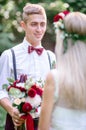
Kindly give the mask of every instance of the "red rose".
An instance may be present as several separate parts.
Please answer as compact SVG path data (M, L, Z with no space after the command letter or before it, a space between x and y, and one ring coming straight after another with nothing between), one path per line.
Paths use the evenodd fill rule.
M38 87L36 90L37 90L37 94L41 96L42 96L43 92L43 90L42 89Z
M70 13L70 12L66 10L54 16L54 22L56 22L60 20L61 18L63 21L64 16L65 16Z
M32 88L36 90L37 87L36 84L32 85L31 89Z
M42 88L38 86L36 84L31 87L34 89L35 89L37 94L41 96L42 96L43 92Z
M60 15L58 14L54 16L54 22L56 22L60 20L58 19L62 19L64 18Z
M22 110L24 113L29 112L32 110L32 107L30 103L27 102L23 104L22 109Z
M31 98L35 97L36 93L36 90L32 88L28 91L28 96L32 97Z
M66 10L62 12L66 15L65 16L69 13L71 13L67 10Z

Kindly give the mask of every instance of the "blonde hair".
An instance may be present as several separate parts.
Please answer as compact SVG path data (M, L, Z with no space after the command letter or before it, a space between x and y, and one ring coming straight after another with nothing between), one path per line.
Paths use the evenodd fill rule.
M23 12L22 17L25 22L27 22L27 21L29 17L29 15L35 14L44 15L45 19L46 18L46 14L45 10L42 6L37 4L33 4L27 3L23 9Z
M73 12L69 13L65 18L64 16L64 21L65 29L68 31L66 32L72 33L76 33L80 35L85 35L86 33L86 15L82 13L78 12Z
M65 54L62 54L62 51L61 54L60 53L59 58L57 60L57 65L58 77L58 82L60 89L60 96L62 93L63 97L63 98L66 102L66 99L68 99L70 104L72 108L85 109L86 109L86 43L78 39L74 45L69 48ZM78 12L74 12L67 15L64 20L65 26L65 28L68 32L75 33L82 35L86 35L86 15ZM62 47L60 49L60 52L63 47L60 45L59 45L60 43L57 42L56 47L56 53L58 58L58 46ZM63 44L63 40L62 42L61 44ZM60 33L59 34L60 36Z
M72 34L73 33L77 34L83 36L81 35L86 35L86 15L82 13L78 12L72 12L70 13L64 17L63 21L64 23L65 29L67 32ZM56 32L56 49L54 49L59 51L56 53L56 54L58 58L63 54L63 50L64 50L63 46L63 42L62 35L64 35L64 32L62 30L58 30L58 32ZM73 39L67 39L69 49L71 46L71 44Z

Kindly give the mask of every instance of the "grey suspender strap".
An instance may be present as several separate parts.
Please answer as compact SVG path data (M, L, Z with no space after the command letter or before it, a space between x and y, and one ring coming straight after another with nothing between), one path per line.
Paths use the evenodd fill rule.
M48 50L47 52L48 57L50 68L51 70L52 68L50 56Z
M17 80L17 76L16 67L16 60L14 51L11 47L12 56L13 64L14 76L15 80Z

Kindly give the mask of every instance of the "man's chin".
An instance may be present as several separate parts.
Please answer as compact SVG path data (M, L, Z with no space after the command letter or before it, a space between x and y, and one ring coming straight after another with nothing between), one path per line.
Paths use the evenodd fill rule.
M42 38L36 38L35 41L37 42L41 42Z

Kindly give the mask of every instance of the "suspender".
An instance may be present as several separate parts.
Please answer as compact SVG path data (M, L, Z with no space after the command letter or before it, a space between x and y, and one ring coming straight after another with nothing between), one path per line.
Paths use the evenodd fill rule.
M13 64L14 76L16 81L17 80L17 76L16 67L16 60L14 51L11 47L12 56ZM48 57L50 68L51 70L52 68L51 63L50 56L48 52L47 50L47 53Z
M50 68L51 70L52 68L50 56L48 50L47 52L48 57Z
M16 67L16 60L14 51L11 47L12 56L13 64L14 76L16 81L17 80L17 76Z

